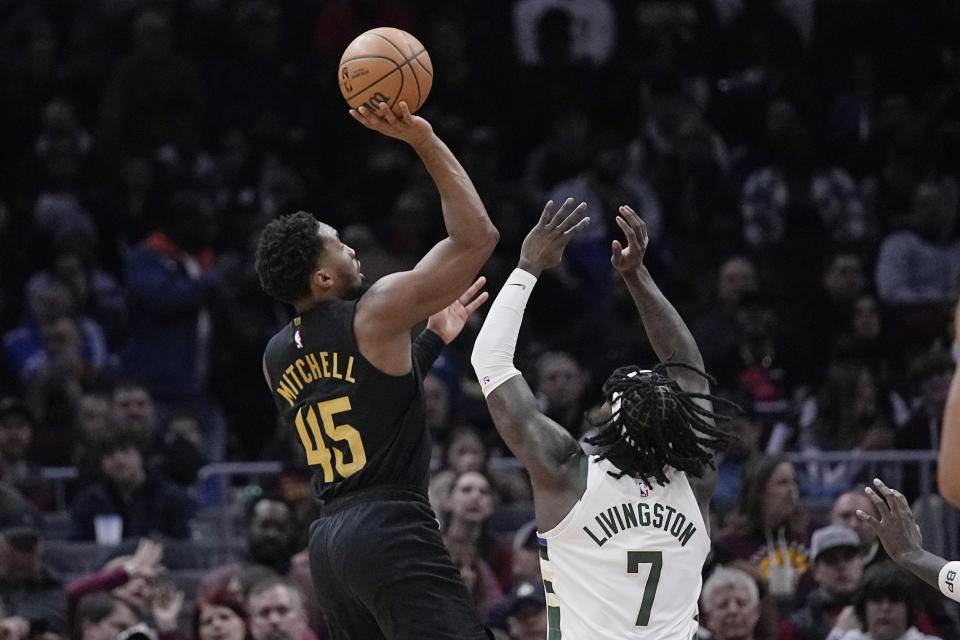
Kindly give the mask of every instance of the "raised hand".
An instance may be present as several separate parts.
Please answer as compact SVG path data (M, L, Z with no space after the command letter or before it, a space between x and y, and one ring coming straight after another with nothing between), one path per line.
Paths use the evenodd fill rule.
M612 248L611 263L618 272L625 273L636 270L642 263L649 240L645 223L633 209L625 204L619 208L619 214L616 219L617 224L625 234L627 245L625 249L619 240L612 240Z
M172 584L167 583L162 585L155 591L152 603L152 613L157 629L162 633L176 630L178 620L185 598L184 592L178 589Z
M142 577L148 579L155 578L162 570L161 562L163 554L163 545L146 538L142 538L139 542L138 546L134 554L123 566L129 577Z
M432 315L428 319L427 328L436 333L447 344L453 341L462 330L469 316L490 297L487 291L480 292L486 282L485 276L480 276L458 299L442 310Z
M588 205L584 201L574 207L574 198L567 198L559 210L554 213L554 204L552 200L546 203L540 219L523 241L518 267L536 276L544 270L557 266L561 260L564 249L575 237L585 230L590 221L589 217L583 217Z
M366 127L379 132L387 136L402 140L413 146L428 139L433 133L431 125L424 119L411 113L406 102L402 101L398 103L401 112L399 116L390 109L385 102L381 102L378 109L374 111L365 106L348 110L351 116Z
M898 491L888 488L880 479L874 479L875 488L867 487L865 491L880 515L879 520L861 510L857 510L857 516L866 523L877 535L890 557L896 562L900 563L911 553L922 552L922 543L920 531L905 497Z

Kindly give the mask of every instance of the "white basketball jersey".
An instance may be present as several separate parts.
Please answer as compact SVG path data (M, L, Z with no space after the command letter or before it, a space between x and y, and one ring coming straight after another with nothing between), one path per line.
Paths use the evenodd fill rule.
M629 476L616 479L607 472L619 473L609 461L586 457L586 491L564 519L550 531L539 533L541 566L546 592L549 627L548 640L691 640L696 633L702 568L710 547L710 539L698 504L685 474L668 467L669 484L649 486Z

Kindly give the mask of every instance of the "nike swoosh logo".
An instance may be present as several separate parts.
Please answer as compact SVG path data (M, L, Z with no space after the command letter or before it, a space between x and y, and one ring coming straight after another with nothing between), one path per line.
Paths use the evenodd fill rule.
M508 286L518 286L522 288L520 289L525 289L526 287L525 285L517 283L508 283L507 287Z

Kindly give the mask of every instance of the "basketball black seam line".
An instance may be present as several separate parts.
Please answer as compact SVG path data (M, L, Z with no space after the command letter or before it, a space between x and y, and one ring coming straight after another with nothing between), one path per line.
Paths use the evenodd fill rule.
M401 83L396 98L393 103L390 106L391 110L402 92L404 83L404 75L402 72L402 66L410 66L410 60L399 46L398 46L390 39L378 33L370 33L374 36L382 39L393 47L401 56L404 60L403 65L397 65L401 70ZM417 83L418 95L418 105L413 109L415 110L419 107L420 97L420 92L419 83L416 77L416 74L412 67L410 69Z
M418 99L417 104L412 111L416 111L420 107L423 102L422 91L420 85L419 79L416 72L410 63L409 58L406 64L407 64L415 81L418 94ZM409 39L406 33L403 33L404 42L412 54L412 48L410 45Z
M396 65L395 69L380 77L364 87L353 92L348 99L361 93L369 89L393 73L401 70L401 89L403 81L402 66L397 64L395 60L386 56L357 56L341 62L341 68L348 62L355 60L367 58L383 59L388 60Z

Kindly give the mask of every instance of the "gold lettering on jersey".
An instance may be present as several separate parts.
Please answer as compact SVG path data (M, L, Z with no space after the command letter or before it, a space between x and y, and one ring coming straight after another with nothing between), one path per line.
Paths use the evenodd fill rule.
M342 379L342 375L338 369L338 353L333 351L332 356L332 367L331 374L333 378L338 379Z
M284 370L279 377L274 391L293 407L300 394L307 385L326 379L341 380L348 383L355 384L356 380L353 375L354 361L354 356L350 355L344 356L336 352L324 352L308 353L297 359ZM342 371L342 364L346 360L346 370Z
M303 359L298 358L295 363L298 373L305 383L309 383L313 381L312 376L304 370L305 363Z
M635 504L624 503L599 512L594 517L596 527L592 530L593 525L583 527L584 531L597 546L602 546L610 539L620 533L634 528L651 527L661 529L676 538L681 546L685 546L697 530L692 520L674 507L655 502L651 505L643 502Z
M330 376L327 359L328 352L324 351L319 353L320 361L322 365L323 375L324 378L329 378Z

